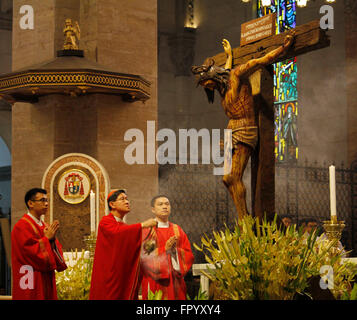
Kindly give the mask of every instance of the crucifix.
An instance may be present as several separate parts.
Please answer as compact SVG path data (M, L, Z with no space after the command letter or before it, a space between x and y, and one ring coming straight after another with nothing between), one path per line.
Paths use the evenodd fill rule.
M226 114L230 119L227 128L232 130L232 148L231 171L222 178L233 199L239 219L248 213L246 203L246 190L242 180L243 174L250 157L251 160L252 215L261 218L265 215L270 221L275 213L275 167L274 144L274 116L273 77L271 65L311 51L329 46L330 43L325 31L320 29L319 19L280 34L271 36L255 42L232 49L228 41L224 39L222 43L225 52L206 59L202 66L193 66L191 70L196 76L199 85L203 86L210 103L214 101L214 90L218 91L222 99L221 103Z

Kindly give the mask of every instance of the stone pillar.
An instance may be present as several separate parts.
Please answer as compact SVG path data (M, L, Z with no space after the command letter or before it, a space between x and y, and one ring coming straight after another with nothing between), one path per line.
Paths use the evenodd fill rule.
M0 101L0 137L2 138L9 149L11 152L11 105L8 104L4 101Z
M171 128L175 130L177 138L179 135L179 129L188 129L192 127L191 119L192 115L190 103L192 93L191 68L193 64L195 52L196 34L196 29L189 24L189 18L188 11L189 1L175 0L175 28L173 33L169 36L167 41L169 48L170 60L173 68L174 82L174 89L175 87L174 97L172 104L174 119ZM179 148L179 143L177 143L177 163L179 163L179 155L186 157L186 155ZM193 20L193 12L191 12L192 18ZM201 152L197 153L201 156Z
M357 82L356 76L357 70L357 50L356 46L357 36L357 4L352 0L347 0L345 6L345 23L346 45L346 89L347 111L347 160L349 166L353 161L357 160L357 147L356 143L357 139L357 116L356 112L357 108L356 90Z
M124 159L124 150L131 142L124 142L124 132L131 128L139 128L146 135L146 120L157 121L157 0L140 1L112 0L47 0L14 0L13 21L13 70L29 67L54 58L57 50L61 49L63 38L62 32L65 18L71 18L78 21L81 28L80 49L84 50L86 57L115 72L137 74L151 82L151 98L145 102L123 102L121 97L96 94L77 97L64 96L59 94L42 97L37 103L15 103L13 107L12 126L12 224L16 223L26 210L23 198L26 191L33 187L40 186L46 168L58 157L67 153L84 153L98 160L108 172L112 188L122 187L128 189L128 195L132 202L132 211L128 216L128 223L138 222L151 216L149 201L158 191L157 165L127 165ZM34 30L21 30L19 24L19 9L24 4L31 5L34 10Z
M13 226L22 215L27 211L23 200L26 191L31 188L41 186L42 177L46 168L54 160L54 115L53 108L49 105L33 105L29 103L14 103L12 110L12 182L11 186L12 202L11 218Z
M11 46L12 48L11 40L12 34L11 30L12 24L12 18L11 11L12 5L11 0L0 1L0 73L7 73L11 71ZM11 149L11 105L4 100L0 100L0 137L3 138L10 151Z
M129 223L145 219L151 216L150 203L151 198L158 192L158 169L157 164L127 165L124 159L124 150L131 142L125 142L123 138L126 131L132 128L140 129L144 134L146 142L147 120L157 121L157 0L146 1L138 0L98 0L96 1L83 1L86 5L81 12L81 23L84 35L83 41L88 44L87 55L101 65L107 66L118 72L141 75L151 83L151 98L145 102L127 103L122 102L121 98L112 96L97 96L93 101L93 105L97 106L97 160L103 164L109 175L112 188L126 188L132 205L132 211L128 216Z

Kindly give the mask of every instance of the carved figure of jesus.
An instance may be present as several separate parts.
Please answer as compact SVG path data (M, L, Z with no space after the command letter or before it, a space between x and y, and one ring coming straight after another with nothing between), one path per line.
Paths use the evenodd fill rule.
M285 54L293 42L295 32L291 32L285 37L283 45L272 51L260 58L250 60L246 63L238 65L232 70L232 65L233 59L231 46L228 40L223 39L222 44L227 57L226 63L224 68L215 65L214 59L207 58L202 66L194 66L190 69L197 79L198 85L204 86L209 102L213 104L214 98L214 90L218 91L221 97L221 104L226 114L230 119L227 128L232 130L232 167L230 173L223 175L223 182L228 189L232 197L236 207L239 219L248 214L246 202L246 189L242 180L244 171L247 165L249 159L258 141L258 128L255 113L253 96L249 76L261 68L271 64L279 57Z

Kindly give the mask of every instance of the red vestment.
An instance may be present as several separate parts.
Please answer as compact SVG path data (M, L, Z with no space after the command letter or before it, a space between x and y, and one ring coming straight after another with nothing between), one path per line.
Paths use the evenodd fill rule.
M162 299L173 300L186 300L186 286L184 277L191 267L194 259L191 249L190 243L184 231L177 224L169 223L169 228L161 228L145 229L143 232L143 243L154 240L155 244L155 250L148 254L143 247L141 264L142 264L142 294L143 300L148 300L148 289L154 293L160 289L163 293ZM167 240L174 235L178 236L178 241L175 254L165 251L165 245ZM180 272L173 267L171 256L176 257L176 251Z
M50 241L44 234L45 225L40 226L26 213L15 225L11 233L12 249L12 273L13 283L12 296L13 300L56 300L57 296L55 274L55 270L62 271L67 268L63 256L62 247L58 240Z
M134 300L138 298L139 281L140 257L142 228L140 223L131 225L116 221L112 213L102 218L99 224L93 267L89 300Z

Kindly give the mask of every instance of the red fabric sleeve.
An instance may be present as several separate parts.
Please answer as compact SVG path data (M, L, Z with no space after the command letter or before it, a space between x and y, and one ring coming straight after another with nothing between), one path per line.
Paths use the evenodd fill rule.
M180 243L177 247L177 252L178 258L180 262L180 267L182 276L185 276L186 274L190 269L193 263L194 259L191 248L190 243L187 236L179 226L180 238Z
M56 263L55 258L53 254L52 249L50 242L47 237L37 237L33 231L30 225L25 222L15 225L12 234L12 243L20 250L24 258L24 264L29 264L33 267L35 271L46 272L52 271L56 269Z
M67 269L67 266L64 259L63 255L62 246L57 239L55 241L51 242L52 250L55 259L56 265L56 270L59 272L63 271Z
M113 223L113 221L107 219L103 219L101 222L100 227L102 232L104 236L108 237L114 237L119 235L121 237L132 236L134 232L141 228L141 224L140 223L136 224L128 225L124 223Z
M93 265L90 295L90 300L120 300L137 299L139 284L139 269L141 242L142 229L140 224L127 225L123 223L115 221L114 217L111 214L102 218L98 228L98 234Z

